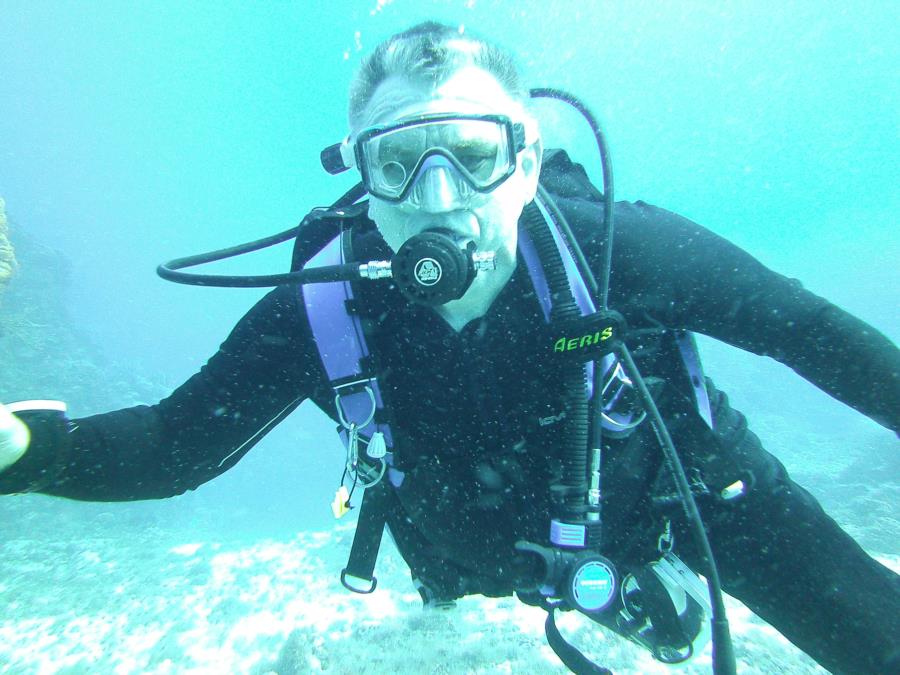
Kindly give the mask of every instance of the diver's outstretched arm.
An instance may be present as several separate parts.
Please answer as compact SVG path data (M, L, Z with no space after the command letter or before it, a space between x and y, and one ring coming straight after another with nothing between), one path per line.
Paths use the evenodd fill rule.
M0 472L0 494L33 492L87 501L124 501L165 498L193 489L232 467L278 422L312 394L319 382L321 366L295 287L284 286L266 295L243 317L213 357L196 374L156 405L140 405L86 417L68 418L61 403L38 402L33 405L12 408L20 423L7 421L7 460L13 462ZM15 454L21 444L21 422L27 426L31 439L27 452Z

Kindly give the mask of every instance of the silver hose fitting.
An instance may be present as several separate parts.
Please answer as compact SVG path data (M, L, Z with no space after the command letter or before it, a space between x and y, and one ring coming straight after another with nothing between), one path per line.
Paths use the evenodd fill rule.
M495 252L491 251L487 251L483 252L474 252L472 255L475 271L490 271L496 269L496 265Z
M361 278L372 280L387 278L391 278L392 274L390 261L370 261L359 266L359 273Z

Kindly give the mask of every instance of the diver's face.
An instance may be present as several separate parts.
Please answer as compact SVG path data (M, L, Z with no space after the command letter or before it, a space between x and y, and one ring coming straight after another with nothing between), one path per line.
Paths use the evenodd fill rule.
M539 170L539 142L536 137L527 140L533 143L515 155L515 172L490 192L479 192L468 188L454 168L444 164L434 168L423 167L416 175L406 196L400 201L387 201L372 196L369 205L369 214L394 252L410 237L427 229L445 229L459 237L474 241L479 251L496 252L498 266L514 266L517 241L517 222L523 208L534 198ZM469 67L460 70L440 86L422 85L397 77L388 79L377 88L362 117L362 122L353 133L354 137L367 128L415 119L424 114L503 115L515 122L525 122L526 114L520 103L512 99L496 79L484 70Z

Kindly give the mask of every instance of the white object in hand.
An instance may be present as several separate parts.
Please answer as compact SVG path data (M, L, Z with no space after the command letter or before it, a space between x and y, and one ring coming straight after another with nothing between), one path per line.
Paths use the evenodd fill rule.
M27 426L4 405L0 403L0 472L17 461L26 451L30 442L30 433Z

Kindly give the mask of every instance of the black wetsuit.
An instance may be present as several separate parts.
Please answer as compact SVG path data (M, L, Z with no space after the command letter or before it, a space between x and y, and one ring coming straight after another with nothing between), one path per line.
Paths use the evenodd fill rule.
M616 204L616 235L610 305L624 314L633 333L629 342L643 374L663 380L659 403L688 469L715 489L741 478L750 487L746 495L728 502L711 497L699 501L725 590L740 599L823 665L838 672L887 672L898 664L900 597L899 577L871 559L765 451L742 417L710 383L716 431L710 432L693 412L692 391L672 337L672 329L695 331L780 361L836 398L894 430L900 430L900 351L878 331L765 267L740 249L684 218L640 202ZM509 556L517 538L545 541L548 519L547 476L553 473L555 425L545 422L561 413L562 391L552 364L536 356L543 318L522 262L487 314L457 333L430 309L409 305L388 282L359 286L359 308L374 324L370 346L377 355L407 478L395 494L404 514L390 518L400 537L420 574L439 569L430 581L452 596L468 592L509 593L521 579ZM75 420L66 434L35 423L31 450L0 477L0 492L36 491L78 499L111 501L166 497L192 489L230 468L273 426L308 397L334 417L333 400L296 287L280 287L253 306L203 369L162 402ZM605 456L605 537L611 556L638 562L653 553L663 516L673 518L679 555L696 569L702 569L676 506L666 505L671 488L649 433L643 428L625 440L611 441ZM580 169L560 153L546 156L543 181L569 219L595 269L599 269L601 200ZM363 214L355 244L360 259L380 258L389 251Z

